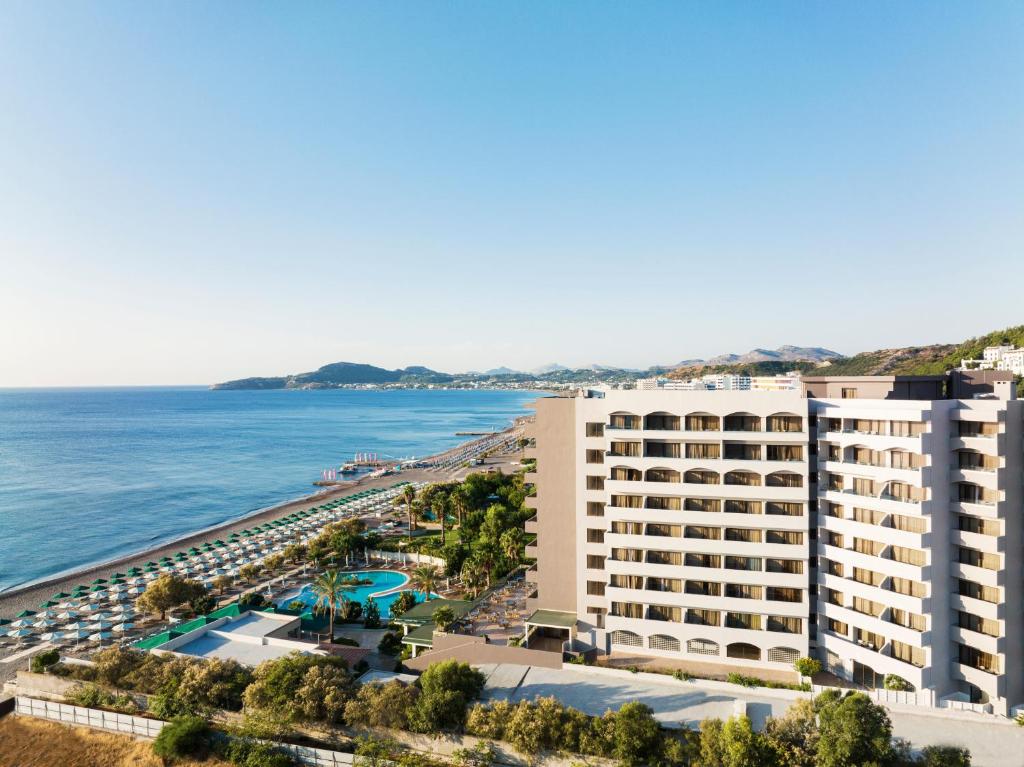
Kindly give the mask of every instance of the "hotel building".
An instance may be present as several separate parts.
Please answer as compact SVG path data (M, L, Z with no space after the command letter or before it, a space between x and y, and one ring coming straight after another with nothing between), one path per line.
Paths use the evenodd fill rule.
M538 400L529 453L538 465L526 478L536 486L535 515L526 525L538 538L527 550L538 562L526 575L536 586L528 628L531 643L563 638L573 650L717 664L750 674L761 668L790 672L797 657L816 656L830 673L869 687L881 686L886 675L898 675L926 697L988 703L1003 715L1024 699L1024 501L1022 487L1024 413L1006 373L989 372L926 377L806 378L798 391L607 391Z

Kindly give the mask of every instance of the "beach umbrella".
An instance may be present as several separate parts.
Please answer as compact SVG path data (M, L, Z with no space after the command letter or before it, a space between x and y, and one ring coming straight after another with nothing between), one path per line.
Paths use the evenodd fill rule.
M123 623L118 624L113 627L113 632L123 633L132 629L134 624L126 622L121 622Z
M153 561L150 561L146 563L147 568L149 566L156 566L157 564L157 563Z
M112 580L113 579L124 578L126 573L116 572L111 575Z
M83 630L86 625L84 622L77 621L68 623L63 626L63 630L70 631Z
M182 561L187 559L189 557L183 552L179 552L174 555L174 560L178 561Z
M167 562L171 561L171 557L166 555L160 559L160 562Z
M91 584L95 585L107 583L107 580L103 578L97 578L92 581L91 580Z
M83 605L81 609L86 612L95 612L102 609L102 606L98 603L93 602Z
M110 585L113 587L123 585L126 581L122 578L115 578L110 581Z
M136 567L129 568L127 572L128 572L128 575L137 575L141 573L142 571L141 567L134 566Z
M89 590L91 593L95 593L102 592L106 591L106 587L98 583Z
M66 621L75 619L78 617L78 613L76 611L68 610L56 615L57 619Z
M34 616L38 613L33 610L23 610L14 617L18 619L28 617Z
M55 600L57 601L68 598L72 594L62 591L56 593L51 596L51 600Z
M99 642L108 640L112 638L112 632L108 631L99 631L92 634L88 637L90 641Z
M136 586L128 589L127 594L134 596L138 596L145 592L145 587L141 586Z
M104 631L110 629L113 625L111 621L105 620L100 620L102 621L97 621L86 626L87 629L93 631Z
M6 631L8 637L20 639L33 635L34 632L30 629L26 628L17 628Z
M10 628L15 629L25 628L33 625L33 619L17 619L10 623Z
M64 630L64 639L72 639L77 642L88 637L90 632L80 628L72 630Z
M64 632L60 631L52 631L40 635L40 639L44 641L56 641L64 638Z
M40 604L39 607L43 609L48 609L56 606L60 603L52 600L49 600Z
M48 618L44 618L40 620L38 620L31 625L35 628L48 628L56 625L56 621Z
M96 621L108 619L112 617L112 613L105 611L101 611L90 617L91 620Z

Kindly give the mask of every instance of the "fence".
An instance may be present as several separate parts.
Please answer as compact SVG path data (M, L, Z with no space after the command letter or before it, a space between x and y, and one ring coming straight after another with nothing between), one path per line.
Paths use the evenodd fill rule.
M401 564L409 563L422 564L430 564L439 567L445 567L447 562L443 558L431 556L414 552L395 552L375 550L369 550L367 553L371 559L379 559L388 562L393 562Z
M61 703L19 696L16 699L15 714L60 722L69 725L83 726L140 737L155 738L166 723L164 721L130 715L87 708Z

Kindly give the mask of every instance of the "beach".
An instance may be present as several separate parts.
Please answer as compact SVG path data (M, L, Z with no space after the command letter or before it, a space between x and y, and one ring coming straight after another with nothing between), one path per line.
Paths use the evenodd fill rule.
M207 528L166 543L122 557L55 576L23 586L0 592L0 616L10 617L25 609L37 610L55 591L69 591L79 583L88 583L96 577L105 577L115 570L145 565L149 561L161 558L217 538L315 506L371 488L387 488L400 481L419 482L445 481L463 472L458 466L440 470L412 469L381 477L363 478L343 487L329 488L267 508L213 527ZM485 440L475 439L425 460L441 463L447 458L468 449ZM510 429L500 434L511 434L514 430Z

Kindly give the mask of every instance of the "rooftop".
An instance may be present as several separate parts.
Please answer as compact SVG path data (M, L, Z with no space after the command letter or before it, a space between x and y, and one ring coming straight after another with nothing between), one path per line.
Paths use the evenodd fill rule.
M545 627L562 628L570 629L576 626L577 618L576 613L542 609L538 609L531 616L526 619L525 624L534 625Z
M446 606L452 609L456 619L464 617L472 608L474 603L470 601L442 599L433 599L419 603L394 620L398 623L418 626L433 622L433 614L439 607Z

